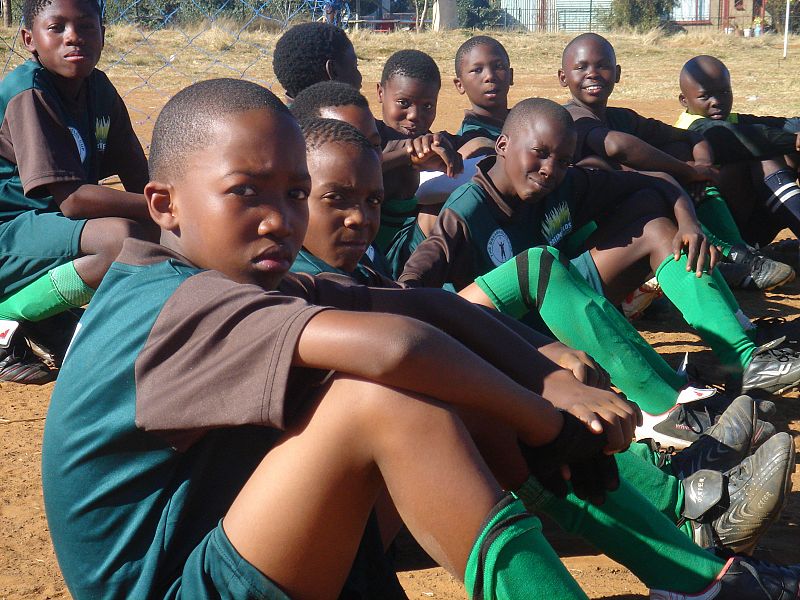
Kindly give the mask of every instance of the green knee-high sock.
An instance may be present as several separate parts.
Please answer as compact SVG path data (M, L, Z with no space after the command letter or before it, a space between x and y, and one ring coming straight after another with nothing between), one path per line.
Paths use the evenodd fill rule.
M609 373L614 384L646 412L660 414L673 407L680 389L687 384L640 335L609 301L592 289L573 267L561 263L559 252L552 248L535 247L524 252L475 281L500 311L519 319L531 311L537 311L554 335L568 346L587 352Z
M716 187L712 186L706 186L703 200L695 206L697 217L710 239L711 243L722 247L724 256L728 256L731 245L748 245L743 239L726 202Z
M725 566L725 561L698 546L661 514L628 482L622 477L619 489L606 495L606 502L600 507L578 499L572 492L563 500L555 497L544 489L534 478L530 478L516 493L531 512L540 511L551 517L565 530L577 534L614 560L626 566L648 587L682 593L697 593L710 585Z
M677 261L670 254L656 270L655 275L665 294L680 311L689 325L696 329L703 340L708 343L720 360L726 367L739 372L746 367L756 349L755 345L731 308L730 301L726 296L727 285L718 273L696 277L695 273L686 271L687 258L683 254Z
M468 595L471 600L510 600L532 598L555 598L567 600L583 600L587 598L543 536L539 519L528 513L520 500L508 495L493 508L473 545L466 568L464 580Z
M76 270L72 261L51 270L23 288L0 299L0 318L17 320L38 321L60 313L72 308L78 308L89 302L95 291L83 282Z

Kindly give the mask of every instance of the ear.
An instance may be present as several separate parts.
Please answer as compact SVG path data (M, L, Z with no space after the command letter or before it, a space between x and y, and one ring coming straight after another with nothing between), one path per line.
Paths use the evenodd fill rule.
M502 133L497 139L495 143L495 151L497 156L505 158L505 151L508 145L508 137Z
M688 103L684 94L683 93L679 93L678 98L679 102L684 108L688 108Z
M616 65L616 74L615 83L619 83L620 82L621 74L621 67L620 65Z
M377 88L376 86L378 101L381 105L383 102L383 88L381 84L382 83L377 83Z
M567 87L568 85L566 80L566 76L563 69L559 67L557 75L561 87Z
M464 95L465 94L465 90L461 81L460 78L456 77L453 80L454 85L456 89L460 95Z
M162 229L173 232L179 229L179 218L177 212L177 208L173 201L173 185L155 181L151 181L144 187L144 194L148 207L149 213L154 222Z
M21 33L23 44L28 51L35 56L37 55L35 44L34 44L31 31L26 28L22 28Z
M514 85L513 76L514 72L512 67L509 67L508 71L509 75L509 87Z
M337 76L337 70L335 62L331 58L325 62L325 70L329 80L336 80Z

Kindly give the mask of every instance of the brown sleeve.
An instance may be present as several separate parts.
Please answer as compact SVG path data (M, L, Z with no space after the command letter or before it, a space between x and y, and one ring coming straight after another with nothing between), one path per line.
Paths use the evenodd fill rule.
M367 311L371 309L369 290L366 286L360 285L348 276L330 273L324 273L316 276L305 273L291 273L285 277L280 288L288 294L304 298L312 304L350 311Z
M285 428L304 400L310 378L315 382L319 377L319 371L291 368L294 352L302 331L310 319L325 308L311 305L304 298L280 292L266 292L257 286L238 284L212 270L191 277L181 284L162 309L135 364L136 396L136 423L139 428L158 433L179 449L191 441L193 432L198 435L209 429L250 424Z
M54 108L48 104L47 98L40 90L32 89L18 94L9 102L2 127L2 136L10 140L14 153L14 161L18 166L24 193L29 196L42 193L41 187L54 183L72 181L86 181L86 175L81 162L76 142Z
M133 129L127 108L117 93L111 116L111 126L107 141L107 147L102 165L101 178L116 174L120 178L127 192L142 193L145 186L149 179L148 175L147 160L140 142Z
M406 287L440 287L450 281L458 291L471 283L477 275L474 271L474 257L468 227L457 213L449 209L445 209L440 214L429 236L420 243L409 258L398 281Z

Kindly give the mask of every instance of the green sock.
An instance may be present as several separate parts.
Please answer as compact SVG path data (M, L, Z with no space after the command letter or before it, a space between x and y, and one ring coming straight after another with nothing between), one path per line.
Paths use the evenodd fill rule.
M716 187L712 186L706 186L704 198L695 208L698 219L708 233L713 244L723 246L723 253L727 256L732 245L748 245L743 239L726 202Z
M535 247L524 252L475 281L500 311L518 319L536 310L558 340L571 347L588 353L609 373L612 381L628 398L648 413L659 414L673 407L680 389L687 384L641 336L609 301L595 291L571 265L562 264L559 252L552 248Z
M0 299L0 318L17 320L38 321L60 313L72 308L78 308L89 302L94 293L93 289L85 284L76 271L73 261L52 269L25 287Z
M543 536L539 519L527 513L522 502L509 494L492 509L472 548L467 564L464 578L466 589L470 600L501 600L521 598L555 598L567 600L583 600L587 598Z
M732 245L724 241L717 237L701 222L700 224L703 232L711 245L715 246L720 250L722 254L725 258L729 257L732 249Z
M756 348L730 304L730 300L727 296L730 291L719 273L705 274L698 278L694 273L686 271L687 258L684 253L677 262L670 254L656 270L656 277L665 294L682 313L686 322L696 330L704 341L709 344L721 362L730 369L739 372L747 366Z
M698 546L661 514L623 477L618 490L608 493L603 506L596 506L579 499L571 493L563 500L550 494L532 477L516 492L530 511L540 510L552 518L566 531L577 534L614 560L626 566L648 587L682 593L693 594L707 588L724 568L726 562Z

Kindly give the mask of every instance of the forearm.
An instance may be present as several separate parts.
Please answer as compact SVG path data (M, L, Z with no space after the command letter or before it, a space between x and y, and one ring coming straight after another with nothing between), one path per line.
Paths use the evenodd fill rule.
M686 163L629 134L611 131L605 139L605 149L609 157L633 169L644 171L662 171L670 174L680 181L685 182L692 180L694 173L693 168Z
M514 428L523 440L533 445L541 445L553 439L561 428L561 416L551 403L512 379L470 349L434 326L400 315L335 311L323 311L311 319L301 335L293 362L294 366L333 370L430 397L453 406L480 411ZM392 332L388 345L386 331Z
M80 184L71 187L51 186L56 188L51 191L61 211L64 215L74 219L109 217L119 217L132 219L146 224L151 221L144 195L120 190L105 186L89 184Z
M698 134L696 143L693 145L692 150L693 158L694 162L703 165L714 165L714 156L712 147L710 143L699 135Z

